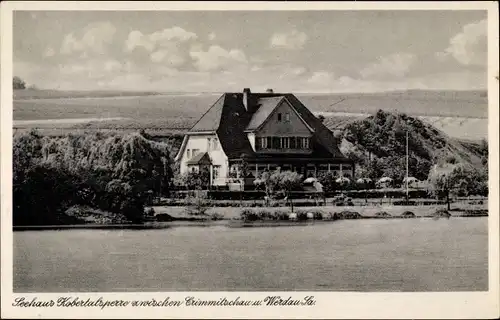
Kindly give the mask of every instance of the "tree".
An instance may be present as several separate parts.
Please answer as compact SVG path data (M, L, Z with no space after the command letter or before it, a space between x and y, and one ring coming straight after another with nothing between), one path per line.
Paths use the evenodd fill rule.
M279 192L284 193L290 201L292 213L293 211L293 201L290 200L291 191L301 185L303 177L299 174L295 172L289 171L282 171L278 170L271 172L267 171L262 173L260 177L257 181L259 181L258 185L263 185L267 197L271 199Z
M450 164L446 164L439 167L435 166L429 174L429 179L428 179L431 192L440 198L446 198L447 208L450 211L450 198L457 196L482 195L487 195L488 189L488 176L485 172L463 164L452 165Z
M186 210L189 215L206 215L208 210L211 206L211 202L202 194L198 190L195 195L191 197L191 196L186 197L185 201L186 205Z
M332 172L321 172L318 176L318 182L320 182L323 186L325 192L333 192L337 190L339 186L338 185L336 181L338 177L334 171L330 171Z
M175 179L175 184L187 187L190 190L200 190L207 189L209 185L210 181L210 174L208 170L203 170L199 171L191 172L186 172L177 176Z
M374 181L376 181L382 177L384 173L384 159L374 158L363 168L359 170L365 170L365 176L362 177L365 178L369 178L373 180Z
M23 81L20 77L14 76L13 79L13 89L16 90L22 89L26 89L26 85L25 81Z
M318 119L322 122L324 122L325 118L325 116L320 114L320 115L317 116Z
M40 135L35 131L15 135L13 141L13 169L14 213L16 223L42 224L53 223L62 216L67 208L74 205L83 205L115 213L119 215L124 214L131 222L139 222L143 217L144 206L151 191L168 190L172 174L168 162L170 158L168 150L164 144L148 140L137 134L115 135L70 135L62 137L49 137Z
M284 193L285 193L287 198L290 202L291 208L292 213L293 211L293 202L291 198L291 191L301 185L303 179L302 175L298 174L297 172L289 171L285 171L274 174L277 175L276 180L278 180L278 188Z

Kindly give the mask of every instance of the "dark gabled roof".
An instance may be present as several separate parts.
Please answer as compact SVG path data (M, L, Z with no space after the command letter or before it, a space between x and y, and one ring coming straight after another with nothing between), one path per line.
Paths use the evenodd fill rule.
M221 122L217 132L221 146L228 158L238 158L245 154L248 156L254 156L254 151L244 130L251 119L252 115L251 113L246 111L242 101L242 93L226 93L225 96Z
M188 161L187 162L188 165L210 164L212 164L212 162L208 153L204 152L203 153L199 153L193 157L193 158Z
M188 132L197 132L216 131L219 127L222 118L221 117L222 111L224 104L224 100L225 96L223 94L205 113L198 121Z
M295 95L291 94L286 94L285 96L299 114L300 114L304 121L308 123L308 125L312 127L315 132L314 136L315 136L317 144L316 147L323 148L335 158L346 158L341 152L335 139L332 132L306 107L302 103Z
M271 114L284 98L283 96L272 97L262 98L258 99L259 106L256 112L254 113L250 122L246 128L246 130L254 130L259 128Z
M310 157L346 159L340 151L335 140L332 132L292 94L288 93L251 93L249 111L243 106L243 94L241 93L224 93L190 130L189 133L200 132L216 132L219 138L220 144L226 155L229 159L240 158L243 156L251 158L256 156L245 131L257 129L266 120L282 99L286 98L287 100L300 116L314 131L313 152Z

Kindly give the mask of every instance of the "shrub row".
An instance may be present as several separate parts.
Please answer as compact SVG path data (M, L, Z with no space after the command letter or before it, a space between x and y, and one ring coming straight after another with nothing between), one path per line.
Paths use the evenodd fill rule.
M324 196L328 198L337 196L342 192L348 197L360 199L373 199L386 197L391 198L405 198L406 194L405 190L357 190L343 191L339 190L337 191L324 193ZM231 191L227 190L205 190L205 192L210 199L217 200L262 200L266 195L265 191L259 190ZM294 199L306 199L315 196L315 193L304 191L292 191L289 198ZM418 199L427 198L429 195L426 190L409 190L409 197L413 199ZM191 191L185 190L171 191L172 198L182 198L191 193Z
M252 202L246 201L242 202L234 200L218 201L213 201L207 200L207 201L211 207L262 207L266 206L263 200ZM297 207L312 206L323 206L325 202L303 199L305 200L294 200L293 205ZM169 200L161 201L155 205L168 206L186 206L186 199L167 199ZM271 201L268 206L273 207L289 206L290 204L285 202L283 199L279 201Z
M299 221L312 220L338 220L359 219L366 218L357 212L344 210L339 212L326 212L315 210L303 211L299 210L296 212L292 213L288 211L278 210L259 210L243 209L240 213L241 220L248 221L270 221L277 220L279 221L295 219ZM383 211L375 214L374 218L390 218L395 217ZM412 211L405 211L398 217L405 218L415 218L416 216ZM435 216L446 217L451 216L439 210L435 212Z
M271 201L267 206L263 199L251 201L247 200L242 201L238 200L213 200L209 201L211 207L267 207L265 206L274 207L290 206L290 203L283 200ZM392 205L397 206L412 206L421 205L425 206L443 204L443 202L434 200L416 201L411 201L407 202L404 200L392 201ZM325 206L325 201L321 200L301 199L297 199L293 201L293 206L296 207ZM170 198L157 203L154 205L169 206L186 206L186 199L174 199ZM327 206L336 205L331 199L326 201ZM361 206L365 203L357 201L352 204Z

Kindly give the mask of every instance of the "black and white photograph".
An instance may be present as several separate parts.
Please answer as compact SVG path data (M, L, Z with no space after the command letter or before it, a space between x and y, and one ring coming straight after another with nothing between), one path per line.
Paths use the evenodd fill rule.
M491 274L499 270L491 264L491 215L498 225L498 189L492 190L491 179L498 181L498 138L491 124L499 115L491 112L491 96L498 98L498 62L488 65L489 45L498 46L498 39L487 38L492 5L477 10L359 10L353 9L319 10L264 10L257 9L205 10L201 4L193 10L116 10L13 10L12 15L12 71L11 124L11 151L2 146L2 161L11 154L12 174L8 194L2 190L2 229L11 229L13 295L54 293L263 292L313 292L301 304L313 304L312 296L327 292L382 293L492 292ZM2 187L6 177L2 164Z

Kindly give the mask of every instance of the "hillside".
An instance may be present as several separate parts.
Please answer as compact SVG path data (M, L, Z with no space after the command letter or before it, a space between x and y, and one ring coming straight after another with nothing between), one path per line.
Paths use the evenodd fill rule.
M463 163L478 168L482 168L487 159L487 142L475 143L471 141L463 141L452 138L428 123L417 118L400 113L393 113L379 110L376 114L360 120L354 120L345 125L344 129L337 133L342 152L347 156L357 161L360 166L359 175L374 178L388 176L396 180L401 180L405 175L406 133L408 131L409 161L409 175L425 181L432 165L440 162Z

